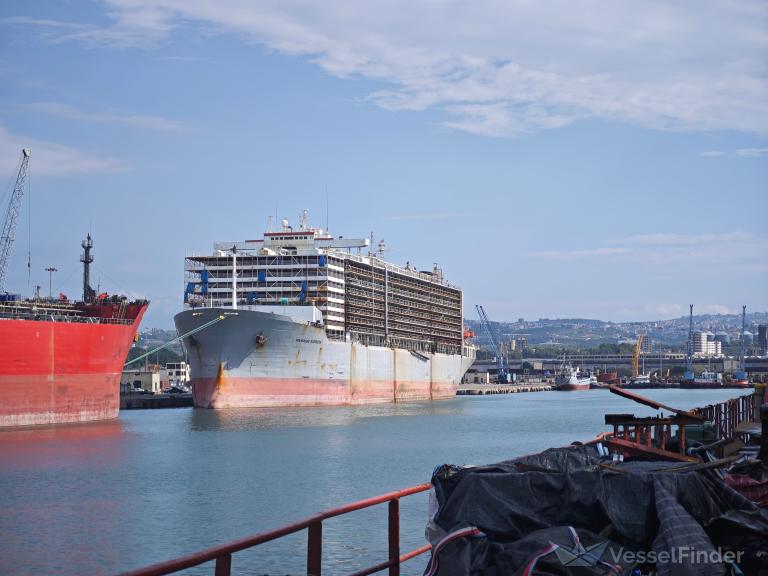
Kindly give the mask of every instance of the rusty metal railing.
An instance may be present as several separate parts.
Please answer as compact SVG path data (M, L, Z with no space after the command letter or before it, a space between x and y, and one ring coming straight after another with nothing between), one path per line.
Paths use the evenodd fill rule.
M750 394L734 398L718 404L710 405L692 410L693 413L702 416L708 421L713 423L716 429L717 437L721 439L731 439L735 438L737 434L736 430L738 425L744 422L749 422L757 420L756 415L755 394Z
M432 484L425 483L351 503L324 511L294 523L226 544L206 549L190 555L124 573L119 576L162 576L200 565L215 560L215 569L214 576L231 576L232 554L307 529L307 576L321 576L322 568L322 524L324 520L380 504L388 503L388 560L354 573L350 576L366 576L388 569L389 576L399 576L401 564L430 550L432 545L428 544L404 554L400 555L400 513L399 502L401 498L429 490Z

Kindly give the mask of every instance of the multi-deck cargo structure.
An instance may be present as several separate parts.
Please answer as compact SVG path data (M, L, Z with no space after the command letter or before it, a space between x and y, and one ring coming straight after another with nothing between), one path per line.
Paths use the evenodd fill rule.
M186 334L209 322L210 326L184 339L189 356L195 405L205 407L312 405L436 399L453 396L462 376L474 358L475 348L464 340L462 290L446 282L439 267L427 272L395 265L372 253L368 239L333 238L326 230L306 226L306 212L299 227L294 231L285 220L281 231L264 233L263 239L215 243L213 254L186 257L185 310L174 318L179 334Z

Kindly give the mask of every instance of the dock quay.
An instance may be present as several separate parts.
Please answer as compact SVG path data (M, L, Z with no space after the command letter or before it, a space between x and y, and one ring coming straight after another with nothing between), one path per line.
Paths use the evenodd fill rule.
M538 382L536 383L483 384L461 384L457 390L456 394L460 396L465 395L507 394L515 393L549 391L554 390L554 384L550 382Z
M188 407L193 407L193 398L190 392L185 394L135 394L121 395L120 400L120 410L177 408Z

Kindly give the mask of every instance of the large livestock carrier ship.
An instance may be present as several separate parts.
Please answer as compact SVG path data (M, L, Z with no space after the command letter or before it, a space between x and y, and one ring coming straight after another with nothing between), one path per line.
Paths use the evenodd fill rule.
M454 396L462 376L474 360L475 348L464 339L462 291L445 280L439 268L421 272L408 265L402 267L383 260L381 251L373 253L368 239L333 238L326 230L306 226L306 211L297 230L284 221L282 231L265 233L262 239L215 243L213 254L186 257L185 309L174 317L188 353L195 406L210 408L331 405L439 399Z
M0 427L70 423L117 418L119 411L119 385L124 361L148 304L146 300L130 301L124 297L96 293L89 284L93 242L89 234L83 244L83 300L78 302L70 302L66 296L24 299L17 295L0 292ZM0 291L3 284L26 178L29 150L25 149L16 185L11 195L0 242Z

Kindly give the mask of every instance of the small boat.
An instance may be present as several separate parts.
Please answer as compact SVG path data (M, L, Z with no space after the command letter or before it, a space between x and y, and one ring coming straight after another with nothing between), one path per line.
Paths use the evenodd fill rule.
M651 383L651 374L650 373L646 374L639 374L631 380L631 384L635 386L649 386Z
M749 379L747 374L744 370L740 370L735 373L733 379L728 382L729 387L742 388L749 388L750 384Z
M569 365L565 365L555 379L555 386L557 390L562 391L585 390L589 390L593 382L596 384L597 380L594 376L584 375L581 374L578 367L574 368Z
M681 384L681 388L719 388L723 387L723 383L722 374L705 369L700 376L696 376L686 373L686 377Z
M617 371L611 371L609 372L602 372L597 375L597 379L598 383L602 384L606 387L610 385L618 385L621 381Z

